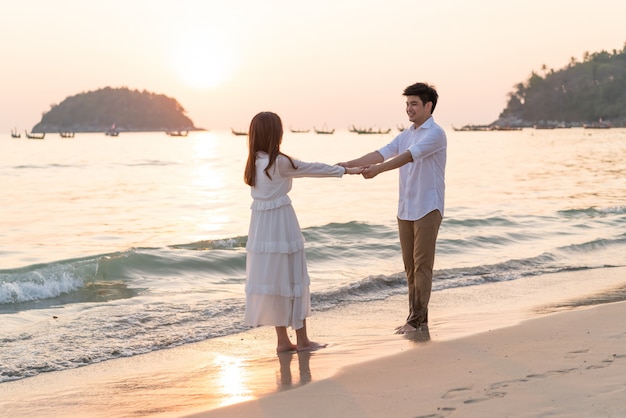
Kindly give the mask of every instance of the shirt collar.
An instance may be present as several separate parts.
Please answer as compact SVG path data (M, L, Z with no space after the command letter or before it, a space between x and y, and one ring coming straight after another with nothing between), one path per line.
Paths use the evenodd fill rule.
M432 114L430 117L419 126L416 127L415 124L413 124L411 125L411 129L416 129L414 130L421 128L427 129L433 126L434 122L435 124Z

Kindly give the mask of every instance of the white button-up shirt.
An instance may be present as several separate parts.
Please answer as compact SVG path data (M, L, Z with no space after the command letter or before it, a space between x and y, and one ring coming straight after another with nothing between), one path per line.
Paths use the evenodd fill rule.
M399 168L399 188L398 219L412 221L420 219L435 209L439 210L443 217L444 211L445 179L445 170L447 154L447 138L444 130L431 117L418 127L412 126L399 134L388 144L378 150L385 160L398 155L408 150L412 153L413 161Z

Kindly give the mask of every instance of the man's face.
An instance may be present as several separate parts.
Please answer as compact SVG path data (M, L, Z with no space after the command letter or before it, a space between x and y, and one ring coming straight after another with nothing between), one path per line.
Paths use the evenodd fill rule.
M406 111L410 121L414 123L419 126L431 116L432 102L423 103L419 96L406 96Z

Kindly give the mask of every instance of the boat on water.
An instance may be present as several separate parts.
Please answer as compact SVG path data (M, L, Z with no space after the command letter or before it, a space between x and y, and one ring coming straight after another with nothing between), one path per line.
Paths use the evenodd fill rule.
M45 138L45 132L43 133L29 133L26 131L25 130L25 134L28 139L37 139L41 140Z
M490 126L486 125L465 125L460 128L457 128L453 126L452 127L454 131L489 131L494 129Z
M363 129L356 128L353 124L349 131L352 132L359 134L387 134L391 132L391 128L390 128L386 130L379 129L375 130L373 128Z
M516 126L502 126L496 125L494 126L493 126L492 130L499 131L520 131L524 128Z
M105 135L108 136L116 137L119 136L119 130L117 129L115 124L113 124L109 129L105 131Z
M520 131L524 128L518 126L500 125L465 125L460 128L452 127L454 131Z
M335 130L334 128L332 129L320 129L314 128L315 133L318 134L334 134Z
M188 136L189 131L184 131L179 130L175 131L165 131L166 135L174 137L184 137Z
M231 127L231 131L234 135L239 136L247 136L248 134L247 132L243 131L238 131L232 128Z
M290 128L290 132L295 133L306 133L310 132L310 129L296 129Z
M21 138L21 134L17 132L17 129L13 129L11 132L11 137L14 138Z
M59 135L63 138L74 138L75 134L74 132L59 132Z
M609 129L613 126L610 123L606 122L594 122L596 123L584 124L583 123L583 128L586 129Z

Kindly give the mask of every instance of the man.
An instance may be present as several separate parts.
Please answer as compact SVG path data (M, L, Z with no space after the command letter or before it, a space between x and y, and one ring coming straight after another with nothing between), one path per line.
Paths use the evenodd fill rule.
M432 279L437 235L444 212L445 173L447 142L445 131L435 123L432 114L437 104L438 94L433 87L425 83L416 83L406 88L403 93L406 98L406 111L412 125L397 136L388 144L376 151L371 152L357 159L339 164L348 167L364 166L362 175L366 178L372 178L385 171L399 169L399 184L398 227L403 260L408 283L409 313L405 323L396 329L396 333L403 334L417 330L422 325L428 323L428 307L432 286Z

